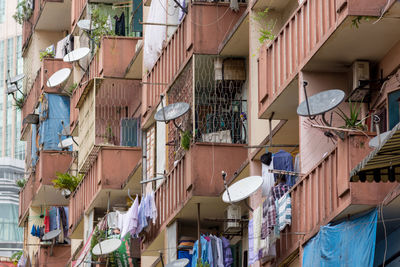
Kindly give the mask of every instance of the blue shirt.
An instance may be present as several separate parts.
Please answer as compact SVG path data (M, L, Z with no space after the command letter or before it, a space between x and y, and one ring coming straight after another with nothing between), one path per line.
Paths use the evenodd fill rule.
M275 170L293 171L293 159L290 153L287 152L283 150L280 150L280 151L274 154L273 157L273 165ZM289 188L293 186L295 183L295 177L293 176L286 175L286 183L289 187ZM275 180L275 182L279 174L274 174Z

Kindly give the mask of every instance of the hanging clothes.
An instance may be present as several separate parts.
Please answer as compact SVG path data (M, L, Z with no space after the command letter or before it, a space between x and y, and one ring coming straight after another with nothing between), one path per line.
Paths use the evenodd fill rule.
M145 213L146 207L146 200L145 202L146 195L143 200L143 197L142 200L138 208L138 225L137 232L138 234L142 232L142 230L148 226L148 224Z
M217 243L217 247L218 259L217 266L219 267L223 267L224 262L223 247L222 240L220 238L216 237L215 236Z
M45 233L49 232L50 230L50 222L49 213L47 209L46 210L46 214L44 220L45 229Z
M301 154L297 154L295 157L294 170L294 172L300 173L300 157L299 155ZM296 176L294 177L295 179L294 183L295 182L296 184L299 178L299 176Z
M279 228L280 232L281 231L287 226L285 225L291 225L291 198L289 194L290 193L285 193L280 199L276 200L277 220L277 224Z
M62 59L65 55L65 49L64 49L67 43L69 36L67 36L65 37L59 41L57 43L55 57L57 59Z
M258 255L255 253L254 248L254 232L253 223L253 219L250 219L248 223L248 234L249 238L248 255L248 265L251 265L255 263L258 259Z
M31 234L32 236L36 236L36 226L34 225L32 225Z
M262 197L268 197L271 191L271 189L274 185L274 174L268 171L274 168L273 162L271 161L269 166L263 163L262 164L262 176L263 180L262 189Z
M280 150L280 151L274 154L273 157L273 163L274 169L279 170L289 171L293 171L294 170L293 165L293 159L291 154L283 150ZM286 178L286 184L290 187L292 187L295 183L295 178L292 176L287 175ZM275 174L275 182L277 179L279 174Z
M115 34L118 36L125 36L125 16L123 11L119 18L116 14L116 16L114 16L115 22Z
M262 217L262 206L258 206L253 212L253 220L254 242L254 250L257 254L260 248L261 235Z
M222 244L223 248L224 264L224 267L231 267L233 264L233 257L232 252L230 247L230 243L229 240L224 237L221 237Z
M135 34L136 37L141 37L142 35L143 29L143 25L139 22L143 21L143 9L142 0L132 0L132 30Z
M285 193L289 191L289 187L288 185L281 182L280 183L276 185L272 188L272 192L273 200L279 200Z
M138 215L137 217L138 211L138 196L136 196L136 198L134 202L126 214L124 214L122 220L121 239L124 239L125 237L128 232L132 235L136 233L136 231L138 223Z

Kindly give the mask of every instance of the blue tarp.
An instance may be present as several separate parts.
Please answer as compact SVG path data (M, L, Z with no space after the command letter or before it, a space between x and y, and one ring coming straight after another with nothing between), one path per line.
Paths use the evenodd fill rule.
M62 150L58 147L59 141L59 134L63 131L62 120L64 123L65 127L68 127L70 122L70 102L69 97L55 94L46 94L45 98L39 107L40 114L39 139L39 143L40 147L44 150ZM67 137L62 136L62 141Z
M376 240L377 218L377 209L366 215L353 220L343 222L336 225L332 225L322 226L318 234L308 242L304 248L303 259L303 267L309 267L319 266L324 267L350 266L355 267L364 267L373 266Z
M31 144L31 158L32 166L35 166L38 158L37 151L36 136L37 138L37 128L36 124L31 124L32 133Z

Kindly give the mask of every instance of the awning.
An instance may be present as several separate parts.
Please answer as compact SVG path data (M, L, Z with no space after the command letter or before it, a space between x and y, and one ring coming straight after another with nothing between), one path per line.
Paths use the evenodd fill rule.
M364 182L366 181L371 182L375 181L376 182L393 182L397 181L400 182L400 122L391 131L381 142L381 144L375 149L361 162L350 172L350 182Z

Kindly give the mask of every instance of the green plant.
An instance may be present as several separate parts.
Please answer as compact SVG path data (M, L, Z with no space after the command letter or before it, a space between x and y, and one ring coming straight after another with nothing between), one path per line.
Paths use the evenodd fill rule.
M10 258L10 259L13 263L16 267L18 263L18 262L22 256L23 255L23 251L19 251L14 253L13 253Z
M260 38L259 36L259 41L261 44L268 40L272 40L275 39L275 35L272 32L275 26L276 22L276 20L270 21L271 22L266 22L267 16L268 16L269 8L266 8L262 11L255 12L255 14L253 17L254 20L258 22L261 26L259 30Z
M43 61L44 58L54 58L55 56L54 52L52 51L45 50L45 51L40 52L40 61Z
M71 93L73 93L76 88L78 87L78 83L74 82L76 83L71 84L68 88L67 91Z
M190 131L183 131L185 132L181 132L181 147L185 149L185 150L189 150L190 146L191 139L191 135Z
M16 181L16 185L21 188L23 188L25 185L27 181L26 179L20 179Z
M349 101L349 115L348 115L339 108L337 109L340 111L335 113L340 116L343 120L345 124L345 125L340 128L356 129L364 130L364 127L360 122L358 118L361 112L361 101L359 104Z
M108 16L107 15L102 13L100 8L95 6L92 10L91 15L91 22L95 27L96 28L92 30L91 34L91 38L93 39L95 43L99 43L100 39L104 36L109 35L115 35L114 31L112 29L111 30L107 24L107 20Z
M114 137L116 136L114 136L112 128L110 124L108 124L108 127L107 125L106 130L104 136L103 134L104 140L105 143L114 144Z
M17 23L21 25L22 25L24 21L28 20L31 16L33 12L33 11L28 5L27 0L22 0L17 4L16 11L13 16L12 16Z
M25 102L25 95L22 95L22 96L16 99L15 102L14 106L15 106L17 110L22 110L23 107Z
M81 181L83 177L82 173L77 176L72 175L68 173L62 173L58 172L56 173L57 179L52 180L54 187L61 190L65 189L70 191L71 193L74 192L77 187Z
M90 250L91 252L95 245L102 241L106 239L106 231L104 230L99 229L98 225L97 227L96 225L95 231L93 233L90 246ZM98 256L92 254L93 260L97 261L98 260Z
M356 16L356 17L352 19L351 23L352 27L359 28L360 23L361 25L362 20L367 21L371 21L369 20L373 18L374 17L368 16Z
M197 262L196 267L210 267L210 264L206 262L204 263L200 260L202 259L198 259Z

